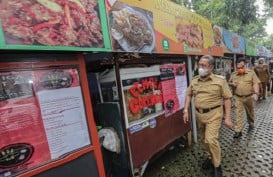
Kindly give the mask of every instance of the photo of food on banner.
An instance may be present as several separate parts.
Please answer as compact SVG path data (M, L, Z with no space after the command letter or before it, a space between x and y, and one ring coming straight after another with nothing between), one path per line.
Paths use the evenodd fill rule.
M128 51L132 52L134 51L149 52L153 52L155 49L155 37L153 23L153 16L152 12L139 8L131 6L127 4L119 2L115 2L111 9L109 13L109 22L110 32L112 39L112 45L114 50L121 51Z
M101 24L98 11L98 0L77 0L73 1L65 0L60 1L58 0L31 0L27 1L9 0L2 0L0 3L0 16L2 27L6 44L50 46L62 46L85 47L103 47L104 45L102 30Z
M178 41L184 45L189 46L187 47L192 48L203 49L204 45L203 34L202 28L198 24L184 19L185 18L180 17L176 17L176 33L175 35Z
M9 72L5 73L0 73L1 74L0 81L0 101L2 101L14 98L23 97L29 97L33 96L32 84L33 76L32 77L31 73L22 73L18 74Z

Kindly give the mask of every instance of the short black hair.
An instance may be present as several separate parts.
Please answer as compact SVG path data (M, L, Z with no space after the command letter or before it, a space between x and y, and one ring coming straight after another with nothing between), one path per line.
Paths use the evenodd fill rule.
M236 63L239 63L243 61L243 62L247 62L246 61L244 57L239 57L236 61Z

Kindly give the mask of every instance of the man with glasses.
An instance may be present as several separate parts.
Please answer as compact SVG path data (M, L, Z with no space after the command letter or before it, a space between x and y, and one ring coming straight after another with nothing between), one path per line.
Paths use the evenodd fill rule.
M259 85L260 81L253 70L246 70L245 67L245 59L243 58L238 58L236 62L237 66L237 71L233 73L229 81L230 85L234 87L235 103L235 110L236 116L235 131L234 138L238 138L242 136L244 110L246 110L247 119L249 126L249 130L253 129L254 127L254 123L255 117L253 100L256 101L258 100L259 92Z
M214 66L215 61L213 57L209 55L206 55L201 57L198 63L198 71L199 75L194 78L191 82L187 90L187 93L184 110L184 114L183 119L186 124L189 120L188 109L190 105L191 99L193 96L196 110L195 112L200 130L202 139L204 143L206 153L209 157L202 163L202 168L207 170L213 168L214 168L214 177L223 177L221 166L221 149L218 138L219 138L219 129L220 129L223 116L223 102L225 107L225 118L224 123L228 128L232 128L233 125L231 119L231 99L232 95L227 82L225 79L212 73Z

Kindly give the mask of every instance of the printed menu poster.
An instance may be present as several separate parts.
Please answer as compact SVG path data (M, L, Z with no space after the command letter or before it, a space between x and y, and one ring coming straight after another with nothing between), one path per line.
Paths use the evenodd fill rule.
M185 100L186 96L187 82L186 65L184 64L173 64L175 78L176 92L179 102L179 109L180 109L184 108Z
M174 68L172 64L162 65L160 67L160 75L162 91L163 99L164 106L165 116L169 116L175 113L179 108L179 102L176 91L176 84L175 77Z
M51 159L57 158L64 154L74 150L90 144L90 142L86 120L84 107L82 97L81 89L79 83L78 73L76 69L66 69L64 70L52 70L40 71L36 73L36 80L41 82L36 85L37 89L37 93L41 111L42 117L51 154Z
M40 112L39 106L37 100L34 95L34 91L32 86L33 78L34 80L33 72L29 71L19 72L5 72L0 73L0 146L0 176L9 176L23 170L42 164L51 160L47 139Z
M136 129L136 125L138 130L139 131L148 126L147 121L160 115L163 114L162 95L160 84L160 78L159 65L155 65L150 67L128 68L123 68L120 70L122 83L122 87L124 98L124 107L126 119L126 124L128 128Z
M0 72L0 164L0 176L11 176L28 169L44 164L61 157L70 152L90 144L89 134L85 114L82 96L77 69L57 69L53 70L20 71L16 72Z

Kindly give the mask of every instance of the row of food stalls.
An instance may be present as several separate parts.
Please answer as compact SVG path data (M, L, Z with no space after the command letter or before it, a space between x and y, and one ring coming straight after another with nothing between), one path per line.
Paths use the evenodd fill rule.
M192 135L195 142L198 140L194 114L191 123L185 125L182 120L186 88L197 70L197 61L200 56L208 54L217 58L215 73L228 77L234 69L234 62L238 56L247 56L250 61L260 56L269 58L273 56L269 50L221 27L211 24L209 20L194 13L183 7L165 0L144 0L140 1L124 0L37 0L33 1L1 0L0 5L0 18L1 22L0 37L0 146L0 177L17 176L57 177L80 176L102 177L111 175L115 177L142 176L151 159L179 138Z

